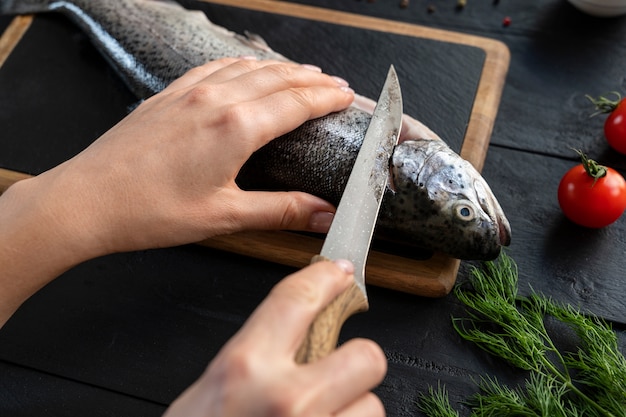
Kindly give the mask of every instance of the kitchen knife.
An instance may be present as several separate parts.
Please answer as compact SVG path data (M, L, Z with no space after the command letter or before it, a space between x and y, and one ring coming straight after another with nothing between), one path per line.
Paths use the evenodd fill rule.
M316 317L296 355L296 362L303 363L312 362L329 354L336 347L341 327L347 318L356 312L368 310L368 303L365 282L365 265L381 202L388 182L390 158L399 136L403 111L401 93L397 75L392 64L388 74L365 136L320 254L313 257L312 262L346 259L351 261L355 266L354 281L350 288L339 295Z

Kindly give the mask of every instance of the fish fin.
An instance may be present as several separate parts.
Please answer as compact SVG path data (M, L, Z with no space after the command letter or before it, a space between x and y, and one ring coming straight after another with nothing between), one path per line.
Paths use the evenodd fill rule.
M49 7L52 0L39 0L31 1L9 0L0 0L0 15L25 14L35 13L39 13L49 11Z
M244 31L244 35L237 34L236 37L239 41L248 46L262 51L269 52L274 52L267 43L260 35L252 33L248 31Z
M233 34L237 40L246 46L261 53L270 54L269 57L282 61L291 61L279 53L274 51L260 35L252 33L248 31L244 31L244 35L238 34Z

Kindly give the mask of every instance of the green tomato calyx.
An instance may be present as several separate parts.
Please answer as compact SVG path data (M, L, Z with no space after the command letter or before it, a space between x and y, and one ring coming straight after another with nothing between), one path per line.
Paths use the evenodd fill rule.
M581 159L581 162L587 174L594 179L592 186L593 187L599 179L607 175L607 168L604 166L599 164L595 161L587 157L583 152L579 150L575 150L579 155Z
M614 111L618 106L622 99L621 94L618 92L614 91L610 93L618 98L615 100L611 100L607 97L601 96L595 99L589 95L585 95L595 106L597 111L590 116L592 117L601 113L610 113Z

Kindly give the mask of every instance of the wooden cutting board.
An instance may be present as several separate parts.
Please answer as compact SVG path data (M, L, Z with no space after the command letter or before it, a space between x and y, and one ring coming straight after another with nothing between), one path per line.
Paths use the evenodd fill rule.
M398 68L405 99L405 111L419 119L446 139L453 148L480 170L484 163L509 63L509 51L502 43L486 38L346 13L276 1L250 0L243 6L232 0L180 1L187 7L202 9L215 22L239 32L250 28L265 38L277 51L302 62L314 53L310 61L348 79L358 92L374 98L378 93L379 85L390 62ZM112 98L110 88L96 93L87 105L93 107L94 121L78 116L73 131L81 140L65 140L66 132L50 133L63 117L45 110L35 112L41 132L28 133L31 124L25 122L15 128L13 120L31 120L28 109L36 107L38 103L22 98L25 94L0 98L15 105L17 115L0 116L0 125L15 129L0 139L0 192L16 181L41 172L72 156L119 119L133 101L126 90ZM438 297L449 293L455 282L460 261L441 254L435 254L425 260L397 254L373 250L367 260L366 283L424 296ZM294 233L278 232L248 232L218 237L201 243L206 246L296 267L304 267L321 248L322 238ZM41 71L28 76L27 69L41 70L43 57L30 52L53 37L48 29L70 24L62 20L39 20L31 17L16 17L0 39L0 92L8 81L17 83L16 78L41 80ZM62 45L56 52L50 47L51 59L78 60L79 64L69 63L63 74L76 70L81 75L103 63L83 52L59 58L73 48ZM59 81L51 80L36 87L44 98L60 96L52 90ZM26 137L23 142L7 138L22 135ZM319 50L310 47L307 42L323 45ZM89 86L101 83L94 78L87 80ZM56 108L66 104L41 104ZM80 97L65 99L74 104ZM50 137L61 142L50 145ZM102 122L102 113L111 120ZM75 68L84 62L86 68ZM91 125L102 123L97 129ZM124 89L116 84L113 89Z

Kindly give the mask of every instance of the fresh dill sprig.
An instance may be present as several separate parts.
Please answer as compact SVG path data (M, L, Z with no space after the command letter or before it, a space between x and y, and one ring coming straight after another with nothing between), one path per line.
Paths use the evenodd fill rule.
M516 367L531 372L524 387L509 388L492 378L484 377L480 385L480 391L466 402L472 408L472 417L509 416L537 416L572 417L583 416L626 417L626 360L619 349L617 336L608 322L590 314L585 314L571 306L558 303L540 294L535 293L527 297L518 296L518 277L517 266L504 252L496 262L487 262L471 271L468 285L457 285L454 292L457 298L468 307L467 317L451 319L453 327L461 337ZM431 389L428 396L422 396L419 404L420 410L430 417L458 416L450 406L444 386L435 391ZM546 326L547 318L569 328L578 338L577 351L562 351L557 348Z
M459 413L453 409L450 404L448 395L445 387L438 385L436 392L432 385L429 389L428 395L422 395L420 398L419 407L421 411L431 417L459 417Z

